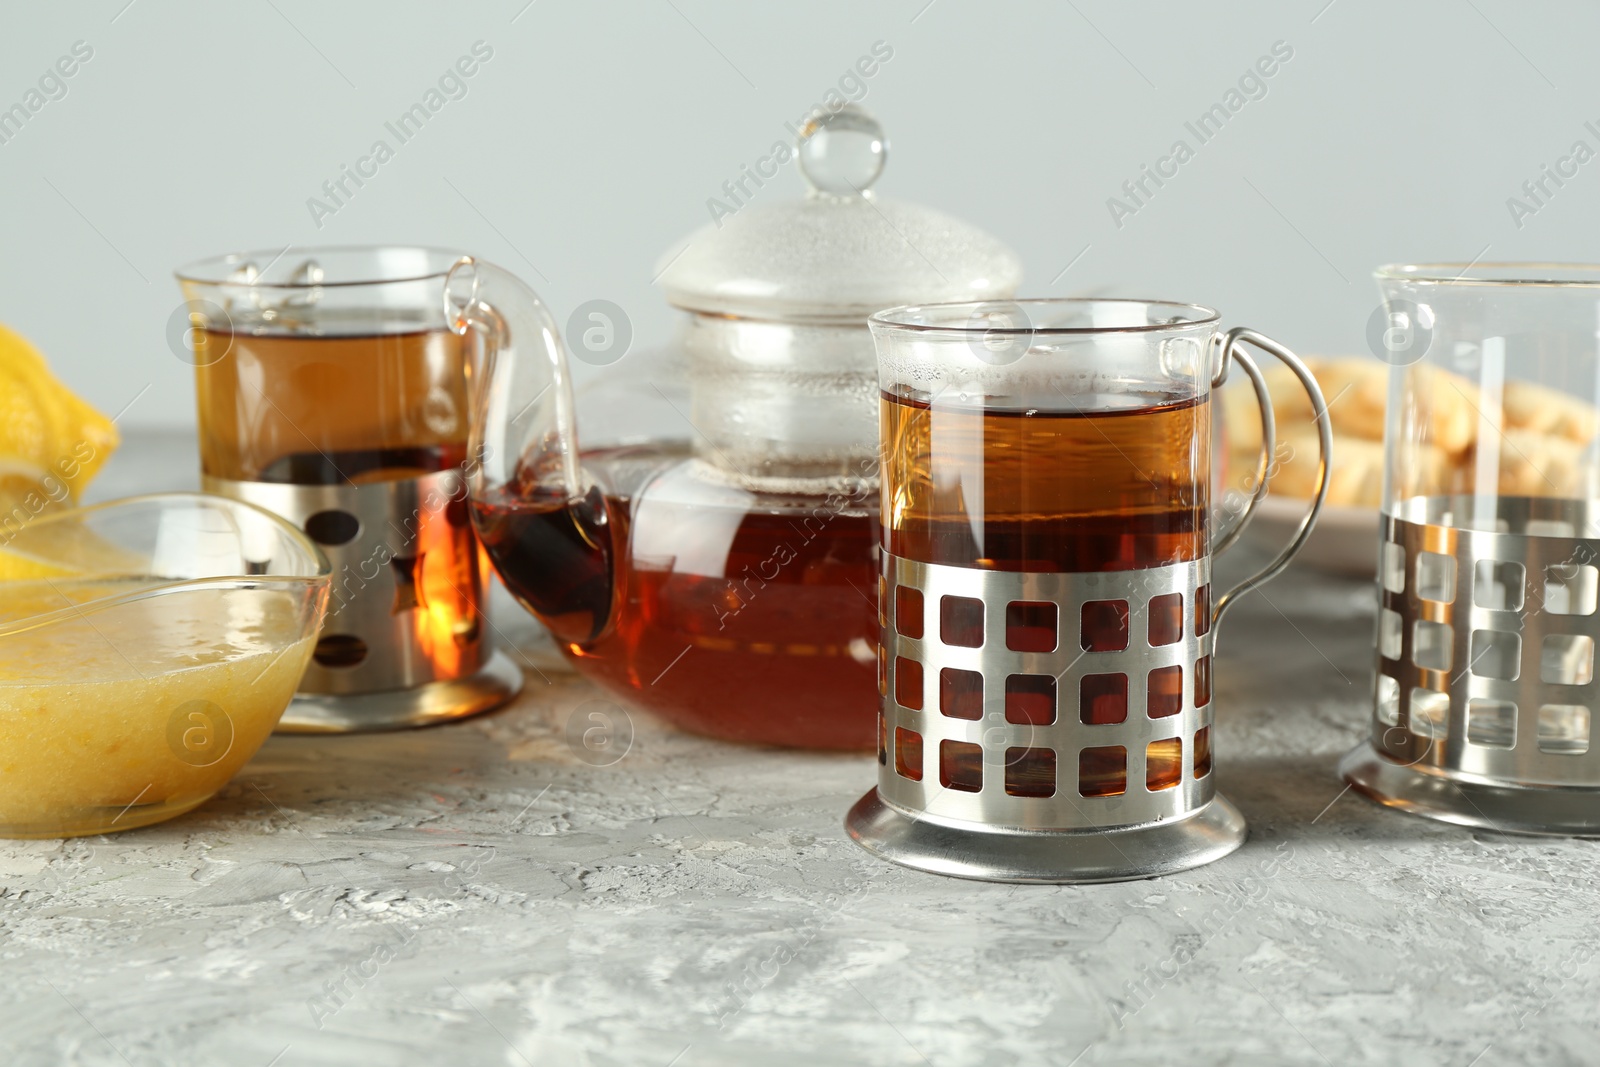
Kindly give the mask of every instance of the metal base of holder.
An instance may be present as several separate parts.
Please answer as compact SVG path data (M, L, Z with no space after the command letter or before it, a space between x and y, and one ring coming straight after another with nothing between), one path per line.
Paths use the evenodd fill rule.
M523 672L502 651L495 651L482 669L466 678L433 682L410 688L362 694L297 694L276 729L280 733L345 733L385 731L427 726L457 720L490 710L512 700L524 686Z
M1247 837L1247 824L1238 810L1221 795L1181 818L1112 829L1061 831L1029 831L950 823L926 816L914 817L884 802L874 788L856 803L845 819L846 830L857 843L876 856L907 867L941 875L995 882L1071 884L1139 880L1178 872L1216 861L1237 849Z
M1600 790L1557 786L1517 786L1468 780L1394 762L1380 755L1369 741L1364 741L1342 759L1338 772L1353 788L1384 806L1456 825L1513 833L1552 836L1600 837Z

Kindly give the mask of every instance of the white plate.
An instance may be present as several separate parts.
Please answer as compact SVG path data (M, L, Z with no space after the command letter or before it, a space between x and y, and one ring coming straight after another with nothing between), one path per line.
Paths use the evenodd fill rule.
M1380 514L1375 508L1325 506L1307 543L1295 561L1328 572L1357 577L1375 578ZM1307 501L1287 497L1270 495L1263 499L1241 537L1241 541L1264 553L1276 554L1292 537L1308 505Z

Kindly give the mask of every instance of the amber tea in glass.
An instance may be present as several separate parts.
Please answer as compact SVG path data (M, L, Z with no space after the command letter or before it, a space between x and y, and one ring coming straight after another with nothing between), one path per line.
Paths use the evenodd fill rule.
M433 328L392 314L380 325L371 312L320 317L316 333L288 326L215 324L194 334L202 468L206 474L225 479L303 484L353 484L417 476L459 466L465 458L467 428L462 338L443 326Z
M945 565L1011 571L1065 572L1140 569L1196 559L1207 552L1210 469L1208 398L1135 391L1039 399L1039 406L986 408L980 403L949 398L926 400L882 394L884 537L892 555ZM1125 760L1112 750L1090 750L1079 771L1088 789L1121 793ZM1123 648L1128 614L1112 610L1083 619L1084 647ZM940 621L945 633L959 643L982 644L981 620L956 616ZM1162 750L1147 771L1153 781L1175 780L1180 752ZM978 760L981 751L971 748L958 759ZM1049 769L1021 767L1021 777Z
M1042 398L1038 407L995 408L944 398L934 401L883 394L881 407L888 547L892 553L933 563L1021 571L1079 571L1138 568L1198 558L1206 552L1210 456L1208 398L1133 391L1080 398L1081 406L1064 397Z

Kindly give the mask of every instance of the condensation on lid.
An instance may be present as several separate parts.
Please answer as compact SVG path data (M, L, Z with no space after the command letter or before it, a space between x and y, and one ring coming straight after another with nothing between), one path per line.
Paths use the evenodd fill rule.
M759 190L741 207L725 199L716 220L673 247L658 263L659 280L670 302L687 310L764 319L861 323L874 311L901 304L1002 298L1013 294L1021 278L1021 262L1007 246L978 228L928 207L879 197L871 188L884 167L888 145L880 126L864 109L849 104L837 111L816 113L801 131L797 163L811 190L800 200L777 200L775 190Z

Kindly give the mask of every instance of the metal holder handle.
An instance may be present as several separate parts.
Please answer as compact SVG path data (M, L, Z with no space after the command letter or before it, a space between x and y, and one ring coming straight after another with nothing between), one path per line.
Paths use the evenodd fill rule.
M1268 337L1246 327L1236 327L1227 333L1222 345L1221 366L1213 382L1214 387L1225 381L1229 360L1236 360L1250 379L1260 406L1263 424L1263 451L1257 470L1257 484L1245 508L1231 528L1220 537L1212 555L1219 554L1234 542L1252 517L1258 503L1268 492L1276 440L1273 410L1264 379L1255 362L1239 347L1244 341L1273 355L1293 373L1311 400L1319 437L1318 491L1290 541L1270 563L1217 598L1213 607L1212 624L1214 630L1227 608L1241 596L1261 586L1281 573L1304 546L1323 507L1328 492L1331 449L1331 428L1324 396L1309 368L1289 349Z

